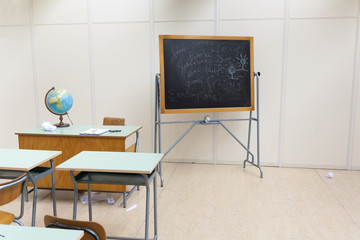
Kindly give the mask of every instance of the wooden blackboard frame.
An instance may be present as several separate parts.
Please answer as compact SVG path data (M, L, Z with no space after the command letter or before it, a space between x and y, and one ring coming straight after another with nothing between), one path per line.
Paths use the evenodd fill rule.
M159 35L159 41L160 63L160 93L161 109L161 113L167 114L168 113L189 113L212 112L221 112L244 111L252 111L255 109L254 104L254 64L253 37L248 37L226 36L203 36L181 35ZM251 105L244 107L235 107L213 108L198 108L176 109L166 109L165 102L165 86L166 78L165 80L164 57L164 39L182 39L205 40L228 40L245 41L249 41L250 45L250 85Z

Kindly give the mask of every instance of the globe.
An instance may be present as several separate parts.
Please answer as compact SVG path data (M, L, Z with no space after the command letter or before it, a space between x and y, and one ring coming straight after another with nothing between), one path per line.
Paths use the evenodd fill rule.
M63 89L55 89L54 87L49 90L45 96L45 104L48 110L52 113L60 116L60 123L54 124L55 126L60 127L65 127L69 126L69 124L63 123L63 115L67 115L73 104L73 98L72 96L67 90Z

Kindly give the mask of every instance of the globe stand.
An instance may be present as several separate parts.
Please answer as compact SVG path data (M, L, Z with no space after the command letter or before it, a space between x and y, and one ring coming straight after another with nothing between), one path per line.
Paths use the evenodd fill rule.
M62 114L59 114L51 110L48 106L46 100L47 102L47 97L50 92L56 89L54 88L56 87L53 87L46 93L45 98L45 105L48 110L52 113L56 115L57 115L61 116L59 118L60 122L55 124L54 125L54 126L59 127L68 127L71 125L67 123L65 123L63 121L63 115L67 115L68 113L66 112Z
M61 121L59 123L53 124L57 127L69 127L70 125L71 124L65 123L63 121L63 115L60 115L59 120Z

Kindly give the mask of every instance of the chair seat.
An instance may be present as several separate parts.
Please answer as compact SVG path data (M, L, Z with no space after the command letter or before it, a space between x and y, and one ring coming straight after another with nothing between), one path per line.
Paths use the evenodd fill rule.
M7 225L12 223L13 222L15 218L14 214L2 211L0 211L0 224L7 224Z
M25 173L24 171L20 171L6 170L1 170L0 173L0 179L14 179L19 177Z
M149 179L153 177L156 171L153 171L153 173L144 175L140 174L118 173L91 172L83 171L78 174L75 178L76 181L80 183L103 184L115 184L132 185L136 185L145 186L149 183L147 179Z

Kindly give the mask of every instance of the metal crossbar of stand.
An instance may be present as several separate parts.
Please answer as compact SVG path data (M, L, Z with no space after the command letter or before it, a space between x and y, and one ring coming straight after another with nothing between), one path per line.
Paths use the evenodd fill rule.
M247 153L246 159L243 162L243 167L246 168L246 162L258 168L260 172L260 178L263 178L263 173L262 169L260 165L260 143L259 126L260 122L259 117L259 80L260 72L254 73L256 80L256 118L252 115L254 111L250 111L249 118L233 119L211 120L180 121L176 121L166 122L161 121L161 113L160 106L161 108L160 97L160 74L156 74L155 85L155 106L154 147L154 153L162 153L161 144L161 125L166 124L171 124L192 123L190 127L182 134L168 150L164 152L164 157L183 139L192 128L199 124L204 125L220 125L244 148ZM228 122L231 121L249 121L248 137L246 147L224 124L224 122ZM257 125L257 153L256 162L254 156L250 149L250 141L251 133L252 121L256 121ZM158 166L157 170L160 177L162 188L164 180L162 173L162 159Z

